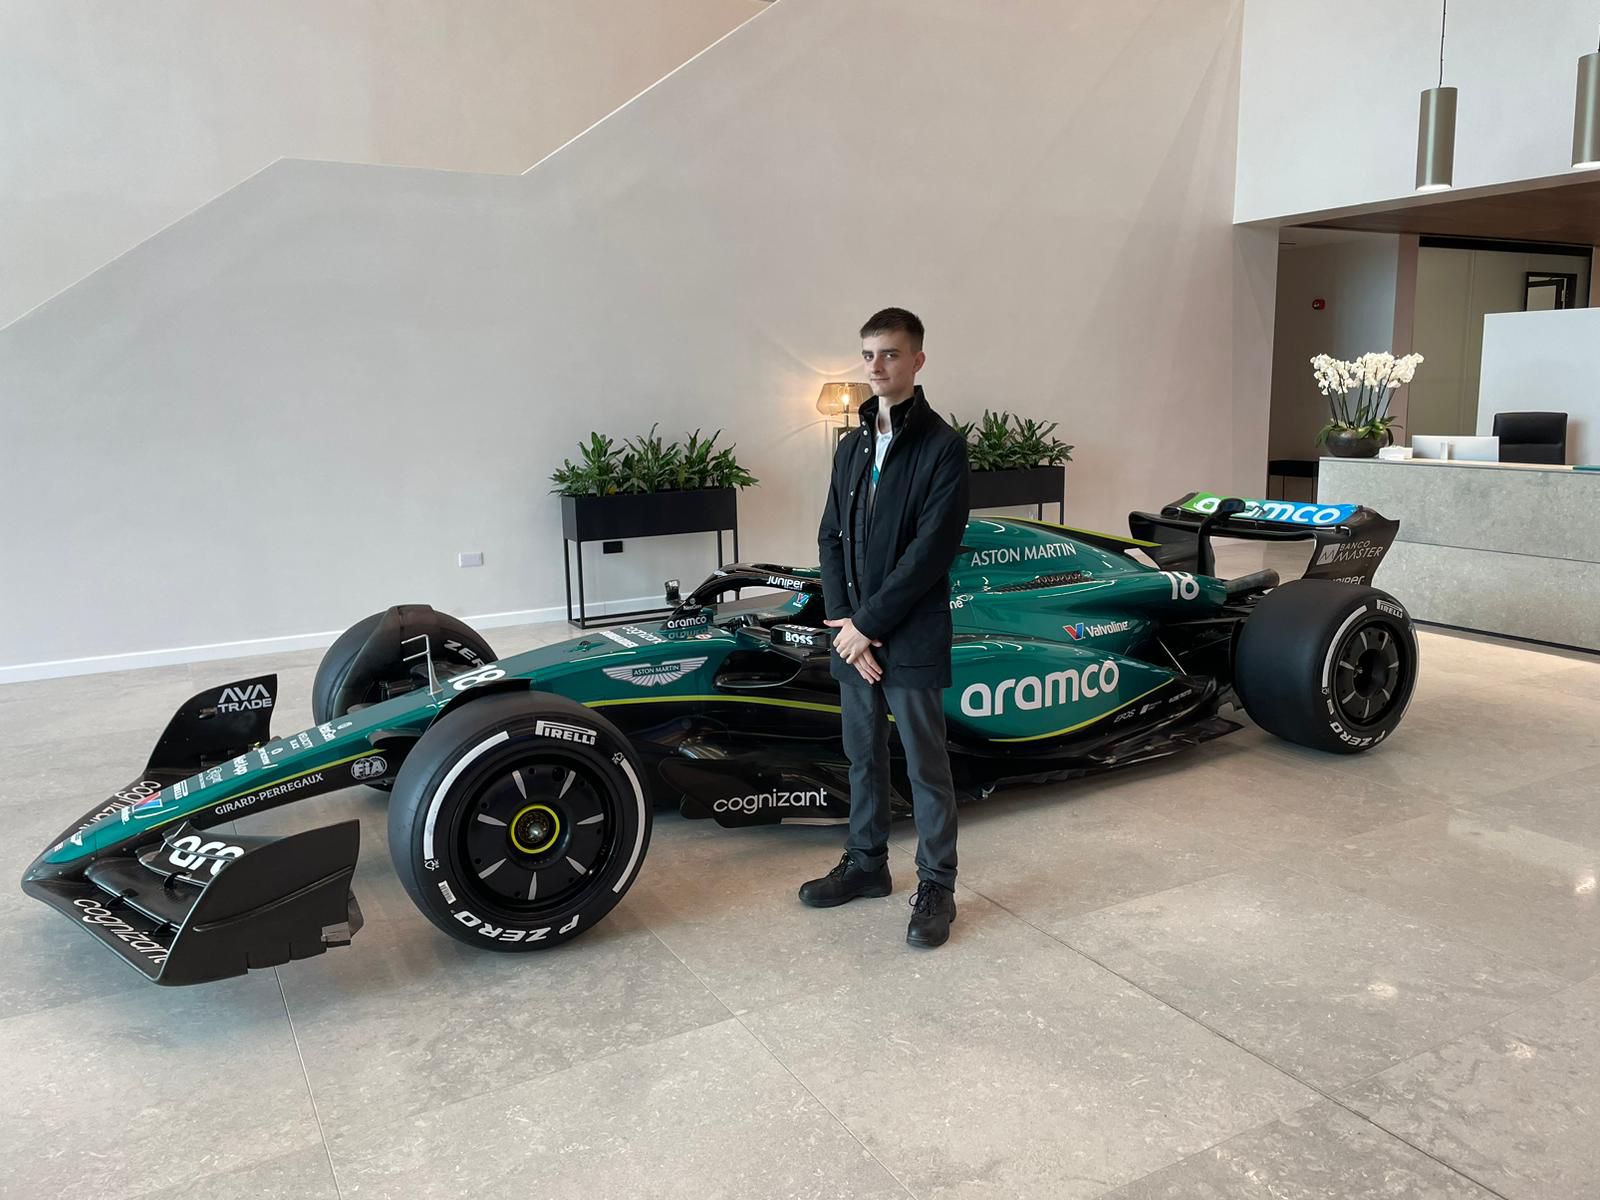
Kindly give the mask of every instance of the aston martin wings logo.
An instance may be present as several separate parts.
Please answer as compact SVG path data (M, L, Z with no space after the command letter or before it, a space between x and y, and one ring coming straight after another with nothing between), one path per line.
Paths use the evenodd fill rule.
M639 686L651 687L673 683L704 665L708 656L671 660L655 663L603 667L604 674L614 680Z

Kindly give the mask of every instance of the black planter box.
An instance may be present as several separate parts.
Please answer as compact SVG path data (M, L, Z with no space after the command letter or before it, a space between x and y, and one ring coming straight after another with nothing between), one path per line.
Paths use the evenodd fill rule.
M571 540L585 542L734 529L737 525L737 488L727 487L685 491L597 496L561 496L564 537Z
M969 509L981 509L1023 505L1062 504L1064 497L1064 464L1019 469L974 471L969 472Z

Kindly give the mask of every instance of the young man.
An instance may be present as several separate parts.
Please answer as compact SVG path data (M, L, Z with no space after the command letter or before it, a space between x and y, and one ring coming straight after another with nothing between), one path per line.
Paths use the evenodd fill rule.
M840 684L844 750L850 762L851 814L846 853L830 874L802 885L799 899L808 906L831 907L861 896L885 897L893 890L886 859L890 812L889 713L904 749L919 840L917 859L919 881L906 940L930 948L946 941L955 912L956 808L945 738L943 692L952 682L948 572L961 543L969 511L966 444L926 402L914 379L924 364L922 321L908 311L890 307L873 315L861 329L863 359L874 396L860 409L860 429L843 440L835 454L829 493L818 532L827 624L836 628L830 667Z

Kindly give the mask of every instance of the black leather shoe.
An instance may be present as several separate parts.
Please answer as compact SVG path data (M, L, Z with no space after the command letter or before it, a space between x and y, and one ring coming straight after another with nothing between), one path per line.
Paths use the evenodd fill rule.
M842 856L840 862L826 876L806 882L799 890L799 898L803 904L813 907L831 907L840 905L858 897L884 897L890 895L892 888L891 877L886 863L875 870L864 870L857 867L848 852Z
M922 880L911 899L913 914L908 926L907 941L909 945L930 948L944 944L948 940L951 922L956 918L956 907L952 891L932 881Z

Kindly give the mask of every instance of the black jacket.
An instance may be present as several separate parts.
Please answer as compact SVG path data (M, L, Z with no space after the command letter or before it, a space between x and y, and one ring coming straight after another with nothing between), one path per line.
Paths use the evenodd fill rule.
M919 386L911 398L891 409L893 436L881 468L875 504L868 510L870 471L874 459L878 397L870 400L860 409L860 429L842 439L835 456L828 498L819 527L819 554L827 618L851 617L861 633L884 644L873 653L884 669L882 683L896 686L943 688L951 686L951 629L948 572L959 549L968 516L968 467L965 441L928 405ZM832 674L842 682L862 682L856 669L833 655Z

